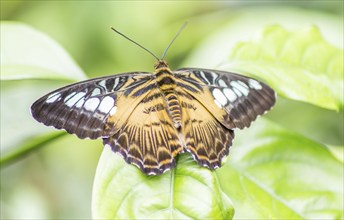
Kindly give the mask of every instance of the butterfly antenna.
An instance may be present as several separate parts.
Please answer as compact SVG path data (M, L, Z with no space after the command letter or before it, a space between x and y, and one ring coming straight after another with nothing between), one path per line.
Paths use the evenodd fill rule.
M146 48L141 45L128 37L114 28L112 27L110 28L118 34L124 37L125 38L138 46L143 49L154 57L158 60L160 59L153 53Z
M161 59L162 60L164 59L168 50L175 40L180 34L185 27L187 25L188 21L186 21L179 30L169 44L164 51L164 52Z

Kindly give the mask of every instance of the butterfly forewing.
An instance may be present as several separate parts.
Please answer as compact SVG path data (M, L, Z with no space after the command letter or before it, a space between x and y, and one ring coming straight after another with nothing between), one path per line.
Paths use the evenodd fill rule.
M249 127L252 121L254 121L258 116L263 114L273 106L275 102L275 92L267 85L254 79L236 74L222 71L204 69L190 68L184 68L175 71L175 75L180 81L186 92L207 108L212 115L228 129Z
M145 88L145 84L148 84L151 79L151 74L143 73L127 73L118 75L94 79L76 83L54 91L36 101L31 107L31 111L34 118L38 121L43 123L48 126L53 126L58 129L64 129L71 134L75 134L80 138L88 138L95 139L101 137L111 136L115 131L115 127L108 123L108 118L111 117L122 119L131 113L136 105L143 99L148 90L143 90L139 91L134 88L141 87ZM118 120L117 124L124 121Z

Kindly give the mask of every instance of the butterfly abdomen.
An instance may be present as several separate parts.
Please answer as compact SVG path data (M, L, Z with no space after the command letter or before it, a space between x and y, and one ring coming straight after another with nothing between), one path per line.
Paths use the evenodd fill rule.
M174 124L175 128L179 129L181 125L181 108L180 103L177 96L175 92L176 84L172 74L169 70L164 68L162 71L158 71L156 75L157 79L157 84L164 95L165 100L167 105L168 112Z
M177 97L177 96L172 89L168 91L164 91L165 98L166 102L167 102L169 115L170 115L174 124L174 125L177 129L180 128L181 124L181 110L180 103Z

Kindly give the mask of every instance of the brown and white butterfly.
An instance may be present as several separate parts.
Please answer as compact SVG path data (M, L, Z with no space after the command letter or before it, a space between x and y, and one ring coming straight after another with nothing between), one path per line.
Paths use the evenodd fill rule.
M164 60L158 59L153 73L143 72L132 72L92 79L67 86L54 91L37 100L31 107L33 117L38 121L48 126L53 126L58 129L62 129L81 138L88 138L93 139L102 138L105 146L122 155L126 162L135 165L145 173L151 175L161 174L176 166L175 156L183 152L189 152L200 165L213 169L220 168L222 159L228 154L234 135L233 129L248 127L258 116L263 114L275 104L275 92L267 85L254 79L233 73L215 70L192 68L184 68L172 71Z

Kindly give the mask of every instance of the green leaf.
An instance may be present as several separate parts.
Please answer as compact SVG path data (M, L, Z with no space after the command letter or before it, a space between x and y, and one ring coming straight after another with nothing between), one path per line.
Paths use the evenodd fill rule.
M238 43L233 50L226 65L226 69L256 76L263 79L267 82L281 95L290 99L298 100L310 103L325 108L339 111L344 107L344 96L343 89L344 81L343 77L344 73L344 52L326 42L317 28L313 27L294 32L290 32L277 25L265 28L259 35L250 42Z
M234 213L231 203L227 196L223 193L218 181L216 173L201 167L192 160L189 154L180 155L178 158L178 167L159 176L146 176L138 169L132 165L126 164L122 158L112 152L109 148L105 148L98 165L94 183L92 205L93 219L197 219L231 219Z
M60 87L65 84L60 82L50 81L43 81L21 80L2 80L0 83L0 92L1 108L0 123L1 127L0 132L2 138L0 139L2 156L5 157L7 153L12 154L12 151L17 153L17 149L27 145L27 141L31 142L31 139L36 136L48 132L53 132L57 130L49 128L39 123L31 116L30 107L34 101L48 92L58 87Z
M235 209L235 219L343 219L343 187L344 183L343 172L343 162L334 156L326 147L268 121L260 120L248 129L238 132L226 165L217 171L223 191L230 197Z
M66 84L60 82L85 79L86 77L82 71L74 62L61 46L45 35L38 31L24 24L13 22L1 22L1 47L0 51L1 67L1 85L0 89L1 107L0 124L1 122L1 161L5 163L10 162L37 148L48 139L45 135L39 137L32 140L32 137L46 133L49 129L35 121L30 114L30 106L34 101L48 92L53 90ZM51 134L52 139L56 134Z
M32 151L44 146L66 134L65 132L53 132L46 135L36 137L32 139L31 139L24 143L19 147L9 153L2 153L0 159L0 163L1 167L3 167L8 164L13 162L24 156Z
M37 79L77 80L81 80L86 78L83 72L75 63L60 45L44 34L27 25L16 22L1 22L1 49L0 53L1 65L1 80Z
M339 122L343 120L344 116L344 112L337 112L306 103L283 98L278 96L278 101L272 110L266 117L276 122L280 125L287 129L295 132L313 140L319 143L323 143L327 146L338 146L343 145L344 137L344 124Z

